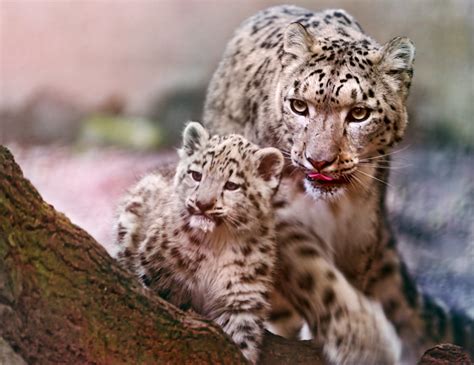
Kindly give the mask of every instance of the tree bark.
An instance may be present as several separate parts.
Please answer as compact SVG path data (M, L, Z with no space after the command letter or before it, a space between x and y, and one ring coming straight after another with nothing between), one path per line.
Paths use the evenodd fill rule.
M93 238L44 201L29 181L24 178L20 169L7 149L0 146L0 357L5 363L27 364L153 364L157 363L182 364L242 364L247 363L238 349L218 326L194 314L183 312L141 287L133 277L116 265L116 263ZM319 350L307 342L287 341L267 333L262 351L261 364L322 364Z

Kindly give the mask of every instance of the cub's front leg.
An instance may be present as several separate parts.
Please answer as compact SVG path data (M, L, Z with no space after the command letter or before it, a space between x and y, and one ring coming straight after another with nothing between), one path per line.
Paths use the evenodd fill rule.
M243 354L252 364L256 364L259 356L259 348L261 344L263 335L263 317L252 310L245 310L235 309L237 310L225 311L214 321L223 328L224 332L228 334L241 350Z
M323 348L325 355L330 362L336 364L359 364L390 365L399 363L401 347L397 334L385 315L381 306L369 299L351 285L331 262L323 257L314 244L314 239L306 239L300 235L294 239L286 241L281 247L279 268L280 272L276 279L277 290L287 297L297 310L306 320L315 339Z
M269 265L265 263L253 265L246 265L247 270L231 276L225 279L223 294L216 301L219 307L214 310L212 317L216 323L220 325L223 329L239 347L246 358L253 364L257 362L264 331L264 322L269 312L268 294L271 289L270 284L270 274ZM263 279L262 276L268 276L268 278Z

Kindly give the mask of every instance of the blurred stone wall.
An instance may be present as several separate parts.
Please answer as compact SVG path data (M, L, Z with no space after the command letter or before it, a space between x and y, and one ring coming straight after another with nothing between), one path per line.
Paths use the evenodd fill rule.
M158 0L115 1L111 0L81 1L49 1L1 0L0 8L0 110L14 110L22 107L42 93L56 93L83 111L99 109L112 98L122 101L121 110L129 114L150 116L168 129L188 118L199 118L204 90L228 39L241 21L258 10L279 3L275 1L253 0L216 0L212 1ZM474 113L473 30L474 25L473 0L420 0L416 1L320 0L316 1L293 1L293 3L314 10L330 7L344 8L355 16L369 34L382 43L397 35L409 36L417 46L416 70L412 95L410 100L412 119L435 138L449 141L461 138L464 144L474 144L473 117ZM4 112L0 117L0 127L18 125L19 121L6 118ZM74 129L70 122L65 121L65 129Z

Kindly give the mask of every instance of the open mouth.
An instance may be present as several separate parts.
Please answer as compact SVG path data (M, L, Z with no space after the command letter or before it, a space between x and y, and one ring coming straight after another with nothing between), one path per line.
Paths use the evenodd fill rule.
M339 186L344 185L349 183L349 180L347 176L335 177L334 177L324 174L317 172L311 171L305 174L307 175L305 176L306 180L310 182L314 185L316 185L324 187Z

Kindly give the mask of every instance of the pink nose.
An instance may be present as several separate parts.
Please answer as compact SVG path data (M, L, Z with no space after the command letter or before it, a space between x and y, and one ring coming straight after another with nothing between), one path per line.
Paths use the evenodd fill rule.
M335 158L331 161L316 161L310 158L311 157L306 157L307 159L310 163L316 170L320 171L326 167L331 165L335 161L337 157Z

